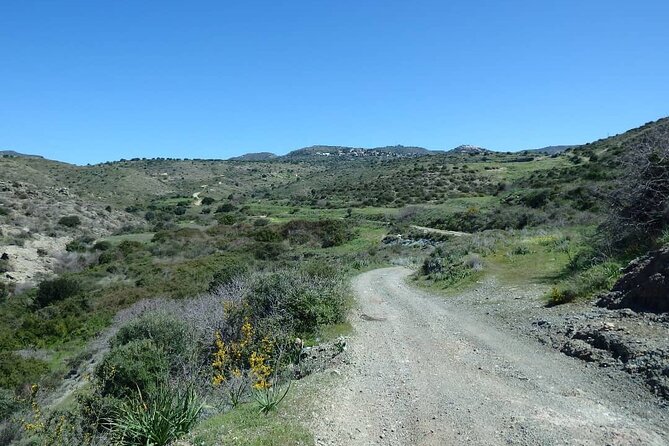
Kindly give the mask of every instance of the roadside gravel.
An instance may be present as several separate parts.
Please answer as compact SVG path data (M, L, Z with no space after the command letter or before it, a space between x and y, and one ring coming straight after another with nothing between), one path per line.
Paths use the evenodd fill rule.
M504 288L492 280L486 280L471 290L447 299L410 287L405 281L410 271L403 268L387 268L363 273L352 283L360 304L353 317L355 334L348 342L350 363L341 367L334 386L323 391L315 405L311 426L318 445L447 445L451 444L494 445L660 445L669 444L669 412L648 391L621 372L599 368L567 356L537 341L528 330L533 313L537 312L540 287L522 289Z

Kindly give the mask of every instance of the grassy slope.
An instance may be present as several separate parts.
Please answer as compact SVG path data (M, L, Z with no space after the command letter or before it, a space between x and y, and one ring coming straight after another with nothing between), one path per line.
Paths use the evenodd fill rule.
M348 261L377 248L392 222L403 213L402 206L417 205L423 211L410 222L428 225L441 216L471 210L494 212L505 207L505 201L523 197L535 190L550 190L550 203L566 211L582 204L576 189L586 188L585 197L610 188L619 157L641 144L667 141L669 120L665 119L618 136L590 144L555 157L537 156L525 162L522 155L457 156L436 155L430 157L381 161L359 160L344 164L315 162L251 162L140 160L79 167L40 159L0 158L4 180L30 183L40 188L68 186L80 199L102 205L110 203L120 206L140 205L140 216L151 202L158 207L172 208L198 191L216 200L213 209L234 194L237 207L245 206L245 217L267 216L271 224L278 225L295 219L316 220L325 218L346 219L351 206L351 222L358 234L352 241L327 250L312 245L291 249L286 255L298 258L317 256ZM220 245L221 252L188 259L172 254L120 259L130 267L110 272L106 266L93 267L79 274L90 289L95 317L82 319L82 327L61 340L46 341L42 346L51 349L49 364L53 378L66 371L65 363L81 352L87 338L104 327L116 310L138 299L163 294L184 297L204 290L216 265L237 257L248 249L243 246L236 251ZM492 250L484 255L485 274L492 274L505 283L522 285L529 282L552 283L558 278L582 241L579 228L550 228L541 233L525 232L510 233L496 241ZM195 434L206 444L215 444L223 438L238 439L226 444L310 444L310 437L288 412L262 419L254 414L255 409L250 405L212 419L198 427ZM214 225L215 215L201 216L202 208L188 204L186 214L177 222L180 226L203 230ZM1 304L0 313L4 328L20 326L22 306L18 300ZM131 241L149 247L155 231L146 229L142 232L105 237L116 247L123 241ZM572 236L571 247L566 251L554 251L546 239ZM472 275L451 289L469 285L481 275ZM523 254L513 254L521 245ZM366 199L371 206L361 206Z

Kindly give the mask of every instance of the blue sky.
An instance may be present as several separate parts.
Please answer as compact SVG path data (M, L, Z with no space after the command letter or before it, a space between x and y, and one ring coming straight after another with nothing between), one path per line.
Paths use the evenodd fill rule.
M399 144L445 149L467 143L504 151L558 144L582 143L614 134L669 114L669 1L468 1L320 0L298 1L73 1L3 0L0 4L0 147L81 164L132 157L181 157L224 158L251 151L284 152L317 143L366 147Z

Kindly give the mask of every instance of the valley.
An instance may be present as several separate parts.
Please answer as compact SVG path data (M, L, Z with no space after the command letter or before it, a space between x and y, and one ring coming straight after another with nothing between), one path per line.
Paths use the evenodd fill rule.
M1 444L140 444L175 407L184 407L182 430L169 439L179 445L354 444L667 444L669 373L668 322L664 309L669 192L669 117L583 146L556 146L534 151L496 152L469 145L442 152L404 145L369 149L317 145L279 156L264 152L227 160L138 158L81 166L8 152L0 155L0 434ZM133 430L144 403L163 411Z

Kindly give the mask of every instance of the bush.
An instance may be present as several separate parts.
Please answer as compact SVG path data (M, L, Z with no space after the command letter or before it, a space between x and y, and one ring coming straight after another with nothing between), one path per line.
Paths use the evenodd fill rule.
M58 223L59 224L66 227L73 228L78 226L82 223L81 222L80 218L77 216L67 216L61 218Z
M67 277L61 277L51 280L45 280L38 285L37 293L35 299L35 304L41 308L54 303L75 295L81 291L79 282L75 279Z
M135 340L112 349L98 366L95 371L95 375L100 384L103 396L110 396L121 398L130 397L138 390L144 394L150 394L156 391L159 384L165 381L169 370L167 354L150 339Z
M621 253L628 251L637 252L647 248L669 223L669 160L669 146L660 141L651 141L640 144L635 150L630 150L622 166L624 172L619 175L614 191L609 198L610 213L602 228L606 235L605 240L616 252Z
M14 393L11 389L0 388L0 420L5 419L14 412L18 408L19 404L15 397Z
M144 245L139 241L127 240L123 240L118 247L119 251L125 256L127 256L135 252L140 251L144 249Z
M319 326L344 322L348 309L348 289L342 276L326 278L314 276L299 270L290 270L275 273L256 275L252 279L247 297L247 302L257 318L270 318L278 319L278 325L283 330L291 330L300 334L313 334Z
M230 214L227 214L217 217L217 220L220 224L225 225L233 225L236 221L236 219L234 215Z
M77 239L67 243L66 247L66 251L69 252L85 252L87 249L87 245L81 240Z
M549 293L547 299L547 306L554 306L563 304L571 302L576 299L577 296L575 291L571 289L566 288L553 287Z
M355 235L349 228L350 225L346 222L341 220L333 220L328 220L311 221L305 220L293 220L283 225L281 231L284 237L289 239L291 243L300 244L305 244L311 242L319 244L324 248L339 246L351 240Z
M259 242L254 244L253 249L254 256L259 260L276 260L285 250L284 246L280 243L271 243Z
M202 205L207 206L214 204L217 201L211 197L204 197L202 200Z
M241 263L234 263L215 272L209 286L209 290L213 291L222 286L228 285L235 279L245 276L249 273L249 269L248 265Z
M32 384L38 382L42 374L46 372L48 368L46 363L35 359L26 359L12 352L4 351L0 353L0 387L7 389L16 389L26 384Z
M117 348L134 341L145 340L151 340L158 348L163 350L167 355L172 360L180 356L184 357L191 348L191 339L188 333L188 326L182 321L172 316L158 313L152 313L142 316L121 327L117 333L110 342L111 348Z
M194 391L190 388L183 390L173 389L161 384L156 390L154 394L147 395L140 393L130 401L121 403L116 413L115 419L111 424L113 435L117 441L115 444L132 446L137 445L145 445L162 446L170 444L182 436L188 433L195 424L203 407Z
M224 203L217 208L215 212L218 213L227 213L232 212L236 210L236 207L230 203Z
M586 269L565 280L550 291L547 299L549 306L562 304L582 298L590 298L598 292L608 290L612 287L620 275L621 265L616 262L608 261L593 265Z
M108 241L102 241L95 243L92 248L96 251L107 251L112 248L112 244Z

